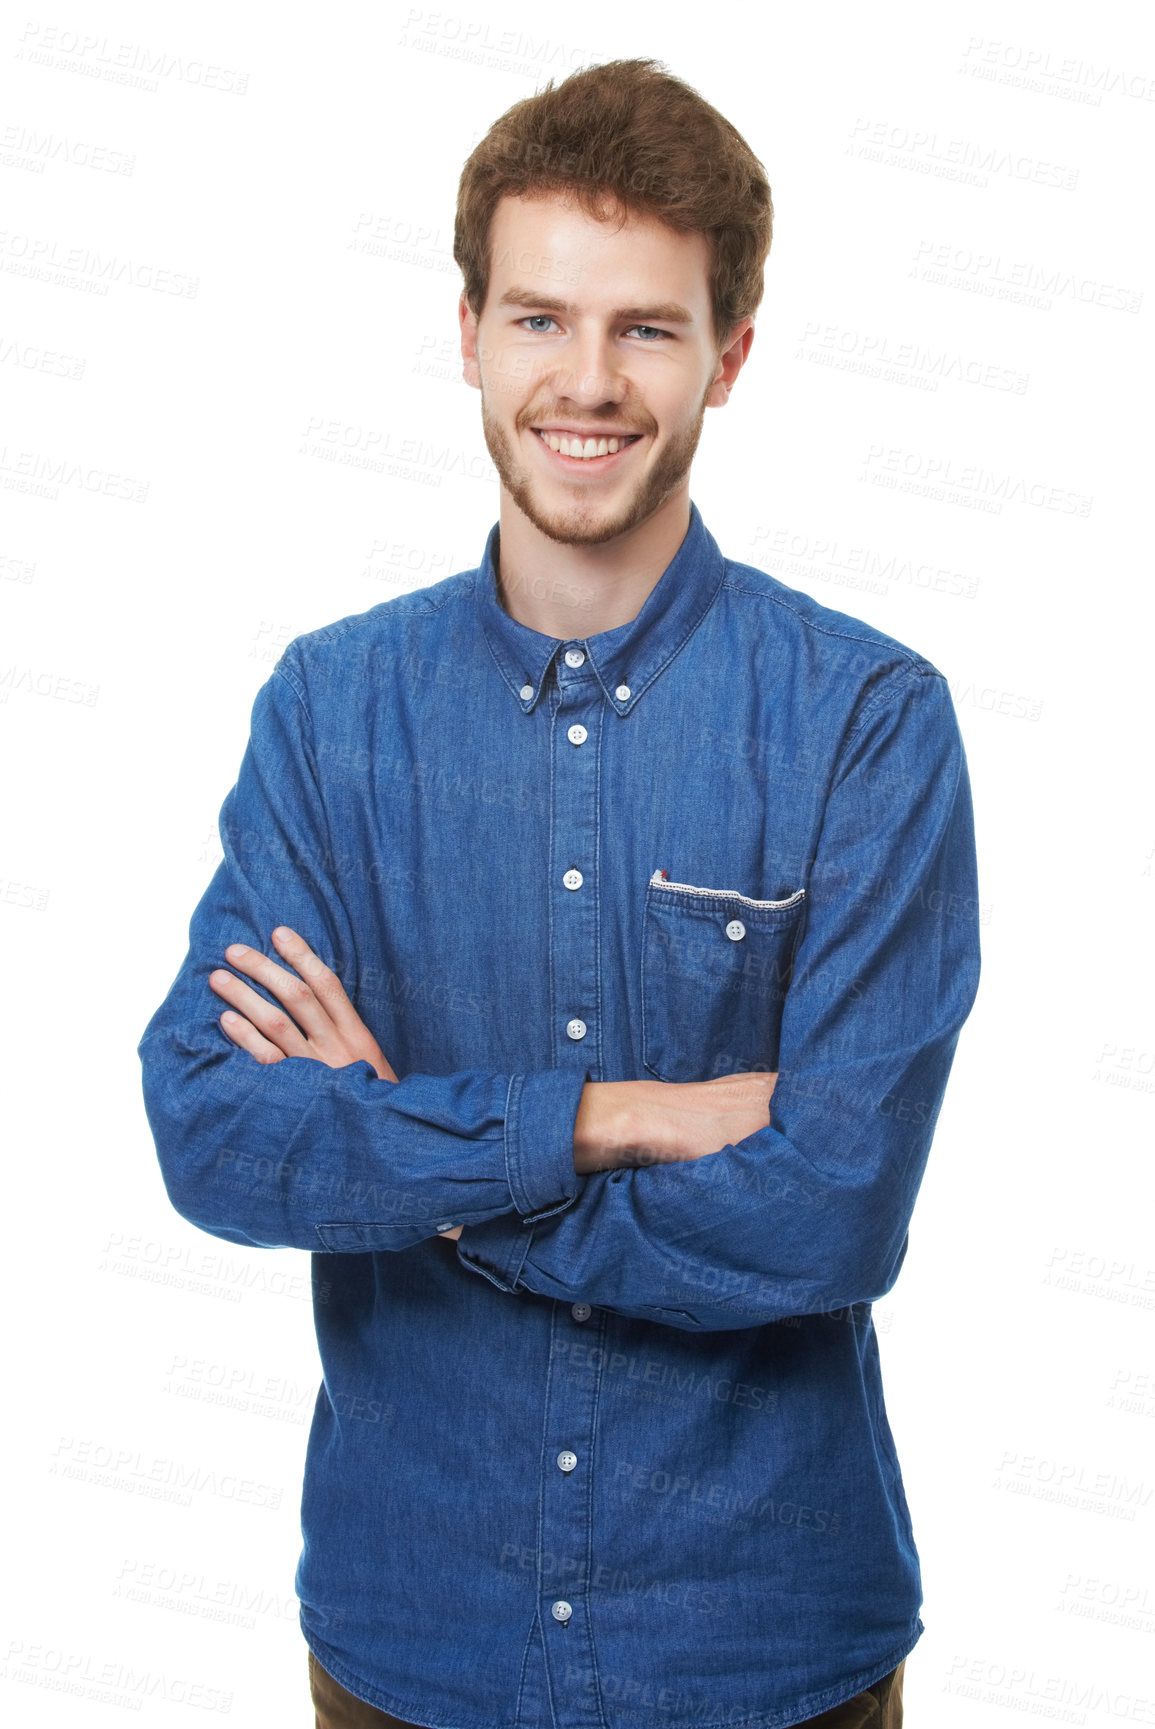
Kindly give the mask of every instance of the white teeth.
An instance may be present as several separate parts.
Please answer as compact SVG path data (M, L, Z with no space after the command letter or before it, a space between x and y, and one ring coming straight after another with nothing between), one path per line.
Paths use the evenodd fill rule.
M624 449L629 441L627 437L582 438L578 436L560 435L544 432L539 435L554 452L577 459L588 459L617 453L620 449Z

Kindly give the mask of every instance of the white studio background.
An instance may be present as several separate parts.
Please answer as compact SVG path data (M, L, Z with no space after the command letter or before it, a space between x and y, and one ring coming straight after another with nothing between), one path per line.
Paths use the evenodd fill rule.
M319 1378L305 1253L238 1249L189 1226L168 1206L143 1111L136 1042L184 957L189 918L220 857L216 819L243 755L252 698L290 637L476 564L498 503L475 395L459 379L451 237L459 167L494 117L552 77L608 57L654 55L724 111L767 165L777 228L752 357L727 410L708 415L692 493L723 550L889 632L929 657L949 677L971 764L981 873L984 979L958 1053L898 1284L876 1310L887 1395L923 1564L926 1630L907 1666L910 1729L1009 1724L1022 1712L1080 1724L1155 1723L1155 1373L1151 1158L1155 1087L1149 936L1155 897L1147 648L1151 287L1149 187L1155 124L1155 30L1129 5L729 5L717 11L498 3L451 12L357 0L309 13L209 1L165 7L60 0L10 14L0 33L0 491L0 725L5 747L0 919L5 945L8 1248L7 1603L0 1659L4 1719L22 1724L191 1723L211 1708L243 1725L312 1723L293 1583L306 1430Z

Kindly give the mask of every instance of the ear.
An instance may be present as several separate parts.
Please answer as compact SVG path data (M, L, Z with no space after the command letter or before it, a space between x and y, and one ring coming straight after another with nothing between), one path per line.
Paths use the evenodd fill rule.
M480 368L477 353L477 333L478 321L468 304L463 291L459 298L458 313L461 332L461 350L463 361L463 377L466 384L477 389L481 388Z
M719 357L711 386L706 401L706 406L722 406L728 401L731 389L749 353L754 337L754 321L750 316L732 327L725 348Z

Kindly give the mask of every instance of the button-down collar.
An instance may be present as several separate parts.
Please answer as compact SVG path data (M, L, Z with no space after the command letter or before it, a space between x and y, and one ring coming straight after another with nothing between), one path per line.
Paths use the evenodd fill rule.
M626 714L684 646L714 602L723 581L726 564L696 505L691 502L690 523L680 547L653 587L635 618L624 625L589 636L551 637L522 624L505 610L498 596L499 524L491 529L476 580L476 597L486 637L503 677L521 708L528 713L534 708L556 654L564 645L576 643L585 651L609 701L619 714ZM630 694L623 698L618 689L627 688Z

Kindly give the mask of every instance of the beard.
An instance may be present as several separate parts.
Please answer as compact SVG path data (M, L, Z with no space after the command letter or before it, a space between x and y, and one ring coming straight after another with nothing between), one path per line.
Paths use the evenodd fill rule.
M491 414L482 388L482 417L485 442L503 485L525 517L545 536L562 545L601 545L633 529L660 507L685 479L700 441L709 387L705 390L694 421L670 440L652 468L644 473L630 496L612 514L604 515L604 507L575 500L572 505L549 511L538 501L528 469L518 461L515 448L503 425ZM514 426L519 433L536 424L549 424L551 419L565 420L565 416L532 412L517 415ZM650 417L615 414L615 418L625 418L634 430L653 434L658 429Z

